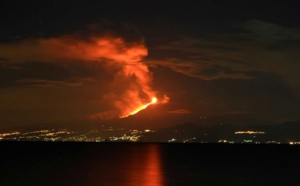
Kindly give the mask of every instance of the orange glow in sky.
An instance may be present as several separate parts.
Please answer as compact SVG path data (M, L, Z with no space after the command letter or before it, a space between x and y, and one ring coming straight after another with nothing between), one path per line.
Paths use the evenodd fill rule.
M146 63L142 62L143 58L148 55L148 51L142 39L130 40L117 35L102 33L98 34L93 31L88 35L81 35L77 33L72 34L68 34L50 38L39 38L27 39L17 44L0 45L0 50L6 55L0 56L21 63L24 61L41 61L51 63L67 63L78 62L87 64L102 63L104 69L110 72L114 72L111 81L103 85L104 92L99 95L99 108L100 112L94 114L88 115L88 118L94 119L98 118L101 119L124 118L137 113L142 110L146 109L149 105L154 104L158 101L156 97L158 91L154 90L152 86L152 75ZM167 95L159 101L161 104L168 102ZM110 105L102 107L102 105ZM149 100L148 103L144 100Z

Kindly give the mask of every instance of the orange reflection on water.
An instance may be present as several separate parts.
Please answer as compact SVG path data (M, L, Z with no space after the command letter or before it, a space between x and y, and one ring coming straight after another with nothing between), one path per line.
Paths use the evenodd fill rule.
M148 147L148 151L147 155L145 171L144 175L145 181L145 186L160 186L164 185L163 182L163 174L161 160L161 151L160 146L153 144Z
M143 145L135 147L136 148L131 149L132 151L129 150L128 155L128 160L130 160L125 163L130 165L125 167L129 167L128 171L126 175L126 180L123 185L130 186L164 186L163 172L161 160L161 149L159 145L155 144L146 144L148 145Z

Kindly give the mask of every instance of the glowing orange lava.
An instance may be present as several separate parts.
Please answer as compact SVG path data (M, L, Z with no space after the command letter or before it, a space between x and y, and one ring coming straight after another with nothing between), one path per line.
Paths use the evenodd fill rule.
M157 98L155 97L153 97L151 101L151 102L148 103L139 107L133 111L129 113L129 114L125 116L121 116L120 118L124 118L129 116L132 115L136 114L136 113L140 112L140 111L145 109L150 105L157 103Z

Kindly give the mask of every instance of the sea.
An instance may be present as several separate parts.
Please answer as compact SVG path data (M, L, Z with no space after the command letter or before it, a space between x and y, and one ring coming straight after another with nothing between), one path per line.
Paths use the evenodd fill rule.
M0 142L0 186L7 186L13 185L48 186L64 185L71 186L167 186L213 186L217 185L228 186L285 185L300 185L300 146L294 145L236 144L158 143L106 143L56 142Z

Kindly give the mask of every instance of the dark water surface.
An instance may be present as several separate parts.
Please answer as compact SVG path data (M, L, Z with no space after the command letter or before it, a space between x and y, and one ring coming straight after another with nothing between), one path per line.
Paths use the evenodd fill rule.
M0 185L73 185L92 186L96 185L103 186L159 186L168 185L172 186L197 185L201 186L212 185L300 185L300 146L284 145L235 145L213 144L178 144L124 143L54 143L32 142L0 142L0 149L1 156L0 165Z

